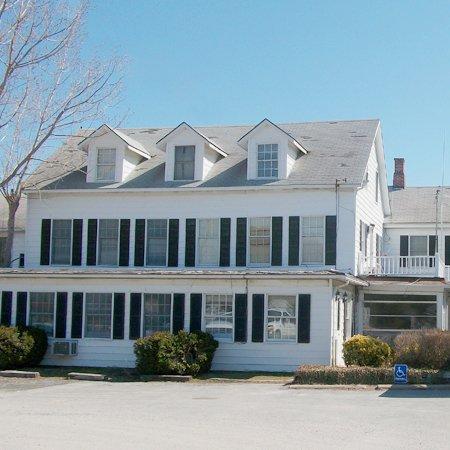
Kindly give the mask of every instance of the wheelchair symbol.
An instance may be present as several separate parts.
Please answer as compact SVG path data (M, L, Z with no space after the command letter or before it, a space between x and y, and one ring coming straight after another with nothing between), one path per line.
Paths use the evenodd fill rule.
M408 369L406 365L395 365L394 370L394 381L397 383L407 383L407 375Z

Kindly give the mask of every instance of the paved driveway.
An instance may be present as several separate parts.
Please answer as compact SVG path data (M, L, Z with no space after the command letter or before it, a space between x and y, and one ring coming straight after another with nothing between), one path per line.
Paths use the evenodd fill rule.
M397 449L426 448L450 448L450 392L425 392L329 391L307 390L289 390L279 385L257 384L207 384L68 382L61 384L34 385L29 390L23 382L15 390L9 381L0 386L0 445L1 449L40 448L44 449L163 448L189 449L256 448L312 448L393 448Z

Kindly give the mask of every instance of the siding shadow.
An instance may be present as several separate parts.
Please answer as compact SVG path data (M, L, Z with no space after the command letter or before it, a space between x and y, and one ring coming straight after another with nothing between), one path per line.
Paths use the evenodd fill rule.
M401 389L393 388L389 389L382 393L379 397L388 398L400 398L404 399L409 398L413 399L428 398L450 398L450 388L435 388L430 386L425 388L413 388L415 387Z

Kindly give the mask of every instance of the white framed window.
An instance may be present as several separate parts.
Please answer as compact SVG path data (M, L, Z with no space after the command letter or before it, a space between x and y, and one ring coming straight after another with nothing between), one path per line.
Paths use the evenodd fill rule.
M30 292L30 302L29 325L35 327L39 328L45 331L49 337L53 337L54 333L55 305L55 293L51 292Z
M428 236L410 236L409 241L409 255L412 256L427 256L428 254Z
M172 308L172 298L171 294L158 294L150 293L148 294L144 294L143 311L143 335L147 336L159 331L164 331L171 332Z
M119 219L99 219L98 224L98 265L102 265L113 266L118 264L118 249L119 227Z
M168 238L168 219L147 219L147 231L146 254L146 266L167 266Z
M251 265L266 265L270 264L271 238L271 217L259 217L257 218L250 218L249 223L249 261Z
M259 144L257 147L257 174L258 178L278 178L278 144Z
M227 341L233 341L234 335L234 308L233 295L213 294L205 294L204 327L205 332L210 333L215 339Z
M301 235L302 253L302 264L324 264L325 242L325 217L321 216L317 216L315 217L302 217Z
M97 148L97 181L115 181L116 154L116 149L112 148Z
M195 146L175 146L174 163L174 180L194 180L195 164Z
M219 266L220 241L220 223L219 219L198 219L197 250L197 264L203 266Z
M69 265L71 262L72 234L72 220L70 219L66 220L52 219L51 236L51 264L58 265Z
M296 296L272 295L268 295L267 300L267 341L295 341L297 337L297 319Z
M86 293L85 298L85 319L84 338L111 338L112 330L112 293Z

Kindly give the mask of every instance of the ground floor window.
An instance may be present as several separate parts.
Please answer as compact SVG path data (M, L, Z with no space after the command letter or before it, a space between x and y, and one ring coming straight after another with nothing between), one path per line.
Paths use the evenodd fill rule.
M411 330L436 327L436 296L430 295L408 295L386 294L365 294L364 299L364 330L369 331L379 330L388 331L396 331Z
M144 294L144 336L150 335L159 331L171 331L171 294Z
M30 308L29 325L40 328L46 332L48 336L53 336L54 330L54 293L50 292L30 292Z
M205 300L205 331L209 333L217 339L233 341L233 295L206 295Z
M85 317L85 330L84 337L89 338L111 338L112 304L112 293L87 293L86 295L85 310L86 308Z
M296 338L297 321L296 312L296 296L285 296L269 295L267 303L267 338L269 341L278 340L295 340Z

